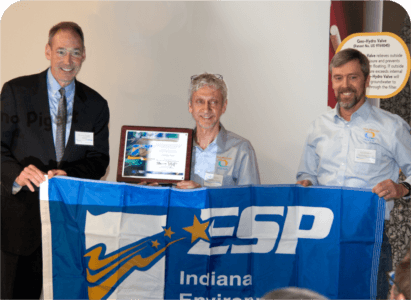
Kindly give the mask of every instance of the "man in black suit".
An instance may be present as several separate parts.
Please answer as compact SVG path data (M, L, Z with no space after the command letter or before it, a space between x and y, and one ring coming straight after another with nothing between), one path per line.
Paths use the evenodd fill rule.
M108 103L95 91L74 79L86 57L83 32L77 24L70 22L62 22L51 28L45 51L46 58L51 62L50 68L39 74L17 78L4 84L1 94L2 123L1 128L1 298L39 299L42 286L42 269L41 224L40 219L38 186L45 180L44 175L51 177L58 175L94 179L99 179L105 174L109 161L108 127L109 119Z

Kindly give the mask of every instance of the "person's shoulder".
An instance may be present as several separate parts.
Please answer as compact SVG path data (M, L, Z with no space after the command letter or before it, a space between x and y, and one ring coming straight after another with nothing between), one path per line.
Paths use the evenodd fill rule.
M394 123L398 124L398 123L402 124L404 123L408 125L408 123L400 116L396 114L372 105L371 108L371 115L372 113L374 119L376 119L381 123L383 124L388 122L389 123L394 124Z
M234 145L237 147L243 147L253 149L253 148L250 141L247 139L231 131L226 130L227 140L227 142L230 142L230 144Z
M226 134L228 139L237 140L241 142L249 142L248 140L237 134L231 131L227 130L226 129Z
M107 100L102 97L98 92L85 84L81 82L76 79L75 84L76 82L76 94L85 100L88 99L92 99L94 103L98 102L105 103L107 104Z
M395 119L395 118L399 117L398 115L390 112L374 105L370 105L371 107L371 113L375 115L379 115L383 117Z
M317 116L316 120L333 119L334 118L336 114L336 109L338 108L332 108L328 107L327 111L324 112Z
M314 119L310 124L310 126L318 126L321 124L323 124L329 122L334 122L334 121L336 114L336 108L331 109L329 108L328 110L322 113L315 118Z
M42 81L46 82L46 71L37 74L27 75L22 76L12 79L5 83L13 87L22 88L26 88L35 87L39 85ZM45 80L40 80L43 79Z
M37 74L23 76L12 79L5 83L2 88L1 93L6 95L10 93L14 94L14 98L16 99L20 98L29 97L38 93L39 91L47 89L46 70L42 72Z

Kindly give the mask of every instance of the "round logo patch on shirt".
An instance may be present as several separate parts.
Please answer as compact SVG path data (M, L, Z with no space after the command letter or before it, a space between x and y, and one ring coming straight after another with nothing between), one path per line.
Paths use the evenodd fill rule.
M220 160L218 163L219 166L222 167L226 167L228 164L227 160Z
M223 157L219 157L219 156L217 157L218 161L218 165L220 168L224 168L224 169L228 168L229 160L230 162L231 158Z
M365 132L364 137L364 141L369 142L375 142L375 139L377 135L378 132L379 134L379 131L374 129L364 128L363 128Z

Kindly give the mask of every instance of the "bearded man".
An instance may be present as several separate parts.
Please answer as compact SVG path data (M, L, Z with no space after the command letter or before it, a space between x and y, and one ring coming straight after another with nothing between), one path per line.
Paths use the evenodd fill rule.
M368 188L386 200L392 200L410 196L411 172L411 141L410 126L400 117L371 105L365 97L366 90L370 82L370 69L368 57L354 49L345 49L334 56L330 64L330 68L333 89L338 102L336 108L320 116L310 125L307 138L297 174L297 183L306 186L314 185L343 186L361 188ZM385 272L392 270L391 249L386 233L384 231L378 276L377 291L377 299L386 299L389 287L385 277ZM390 212L394 205L393 201L386 201L385 220L389 220ZM404 182L398 183L400 168L407 177Z

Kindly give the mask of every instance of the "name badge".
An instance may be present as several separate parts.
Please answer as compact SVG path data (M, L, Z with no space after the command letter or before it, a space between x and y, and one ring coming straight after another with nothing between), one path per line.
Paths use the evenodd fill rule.
M94 144L94 133L92 132L84 132L76 131L75 134L75 144L78 145L82 145L93 146Z
M207 172L205 175L204 182L204 186L214 187L218 186L222 186L223 180L223 175L210 173Z
M368 163L375 164L376 160L376 150L362 149L355 149L355 162Z

